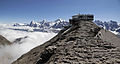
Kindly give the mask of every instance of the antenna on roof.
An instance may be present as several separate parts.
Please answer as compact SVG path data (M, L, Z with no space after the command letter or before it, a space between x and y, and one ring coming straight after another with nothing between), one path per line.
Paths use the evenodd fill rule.
M80 13L77 14L80 15Z

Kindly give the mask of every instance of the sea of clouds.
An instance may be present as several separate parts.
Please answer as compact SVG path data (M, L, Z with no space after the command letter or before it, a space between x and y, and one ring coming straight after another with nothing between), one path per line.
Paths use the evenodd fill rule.
M13 26L6 24L0 24L0 35L2 35L3 36L11 42L12 42L12 44L13 45L5 45L7 46L0 45L0 64L12 64L10 63L14 61L22 55L26 53L32 49L33 48L42 44L50 39L56 35L56 33L52 33L38 32L33 32L21 31L9 29L10 28L14 27ZM15 41L15 39L23 37L26 37L27 35L27 38L23 38L20 42L22 42L20 45L18 41L18 43L13 43L13 41Z

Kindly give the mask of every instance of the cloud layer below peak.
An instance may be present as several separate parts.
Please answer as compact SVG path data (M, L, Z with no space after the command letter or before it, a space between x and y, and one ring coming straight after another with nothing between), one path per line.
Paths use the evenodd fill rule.
M19 31L8 29L8 27L12 27L4 24L0 24L0 28L1 26L0 31L0 35L1 35L8 39L9 41L14 42L16 39L21 38L23 38L21 40L16 42L16 43L11 44L13 45L5 45L7 46L0 45L0 53L1 51L0 56L0 64L9 64L14 61L22 55L26 53L32 49L33 48L42 44L50 39L56 35L56 33L52 33L38 32L31 32Z

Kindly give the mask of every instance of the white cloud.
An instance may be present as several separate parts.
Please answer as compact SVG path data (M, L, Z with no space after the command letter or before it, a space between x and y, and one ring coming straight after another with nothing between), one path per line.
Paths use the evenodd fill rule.
M26 53L33 48L37 46L42 44L50 39L56 35L56 33L50 33L36 32L31 32L19 31L7 29L11 26L0 24L0 34L7 38L8 40L12 42L17 38L28 36L28 38L22 39L21 42L24 42L22 44L14 43L11 45L4 46L0 46L0 64L9 64L18 58L25 53Z

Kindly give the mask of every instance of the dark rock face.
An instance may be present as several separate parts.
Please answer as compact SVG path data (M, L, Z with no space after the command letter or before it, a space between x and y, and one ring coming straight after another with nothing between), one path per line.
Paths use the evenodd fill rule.
M0 45L8 45L13 44L1 35L0 36Z
M14 40L13 43L23 44L22 43L24 42L21 42L22 40L28 38L28 36L24 36L26 37L21 37Z
M76 23L71 26L65 28L58 33L58 35L53 38L42 45L39 46L33 49L27 53L21 56L19 59L12 63L13 64L119 64L120 62L120 52L119 47L114 44L116 42L112 41L112 42L103 38L105 33L101 31L103 31L105 30L99 27L91 21L81 21L77 20L79 21L74 21L77 22L77 26ZM111 33L111 31L109 35L113 34ZM118 41L117 44L119 44ZM115 37L114 35L113 37Z

